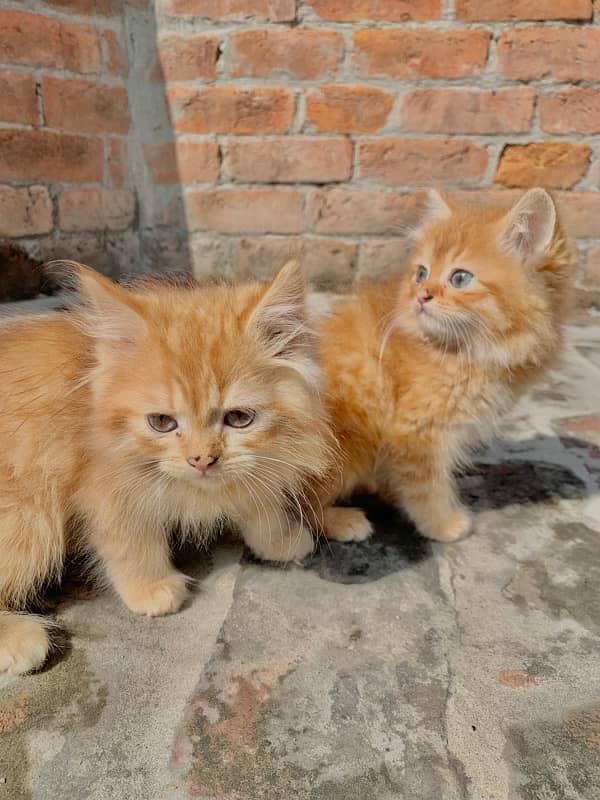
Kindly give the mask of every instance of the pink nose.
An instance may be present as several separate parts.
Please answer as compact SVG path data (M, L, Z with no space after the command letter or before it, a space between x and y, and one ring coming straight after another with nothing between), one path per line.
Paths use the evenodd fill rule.
M419 304L422 306L431 300L433 296L428 292L425 291L418 294L417 299Z
M209 467L216 463L218 460L218 456L195 456L187 458L187 462L188 464L196 469L203 474L207 472Z

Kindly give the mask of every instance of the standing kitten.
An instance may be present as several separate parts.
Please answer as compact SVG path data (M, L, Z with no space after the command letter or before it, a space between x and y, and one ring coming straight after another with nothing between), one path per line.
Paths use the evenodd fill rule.
M431 214L417 235L410 273L390 280L387 284L362 288L356 296L341 301L321 326L323 364L326 375L326 400L342 453L342 478L329 498L348 497L357 487L380 491L407 512L425 537L448 542L466 535L472 526L470 516L458 499L452 475L471 447L489 436L498 418L510 409L519 395L554 361L562 345L562 328L574 284L575 258L557 220L553 200L543 189L532 189L509 211L462 205L433 192ZM369 535L371 528L358 509L329 508L325 512L325 531L331 539L360 539Z
M254 284L230 287L179 288L150 282L128 291L78 264L69 267L84 304L70 312L5 322L0 329L0 437L0 672L25 672L43 663L48 649L46 626L40 617L16 613L51 578L59 577L67 551L83 546L92 550L125 604L135 613L157 615L178 611L186 596L186 577L171 566L167 529L174 524L188 531L229 520L237 524L246 542L259 557L282 561L304 557L312 548L312 536L302 521L299 498L305 476L319 476L328 457L328 436L318 395L319 373L313 340L305 321L305 291L301 269L291 262L269 286Z

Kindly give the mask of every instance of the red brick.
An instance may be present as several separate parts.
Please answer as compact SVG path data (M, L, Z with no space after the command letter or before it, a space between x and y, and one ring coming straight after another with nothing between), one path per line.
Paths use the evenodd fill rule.
M162 34L158 41L158 51L155 62L151 70L151 80L156 81L182 81L202 79L213 80L216 76L216 72L218 49L218 40L217 36L199 34L191 35L171 34Z
M305 5L311 8L321 18L329 21L348 22L364 20L401 22L408 21L425 21L439 18L441 11L441 0L305 0Z
M387 91L373 87L361 86L323 85L310 91L306 97L306 119L319 131L346 133L373 133L379 130L386 122L392 107L392 97Z
M456 0L455 7L455 15L457 19L469 21L522 20L590 20L592 15L592 5L591 0Z
M115 33L111 30L106 30L103 34L104 43L106 56L105 60L106 68L109 74L116 75L127 75L128 69L128 61L126 53Z
M53 227L52 202L45 186L32 186L24 188L15 188L8 186L0 186L0 236L15 237L37 235L50 232Z
M96 31L90 25L81 25L49 18L45 16L17 11L0 10L0 62L69 70L82 73L98 73L101 68L100 47Z
M540 128L548 133L559 134L575 133L586 134L593 134L600 133L600 89L582 88L577 87L550 95L541 96L538 103L539 109Z
M583 279L585 284L596 288L600 286L600 247L591 247L587 254L584 276Z
M369 177L393 184L426 184L439 181L463 182L481 177L486 169L488 158L487 149L476 146L471 142L451 139L435 140L384 139L360 141L358 155L361 177Z
M123 7L123 0L43 0L44 5L52 7L72 14L87 15L110 16L121 12Z
M144 155L146 163L154 182L158 184L203 182L212 182L217 180L220 169L219 148L216 142L189 142L180 141L158 144L144 144Z
M127 167L127 155L126 140L113 137L107 140L108 151L107 156L108 175L111 185L116 186L120 186L124 183Z
M288 237L261 236L256 238L247 237L236 240L233 247L233 271L237 280L269 280L290 257L295 257L302 263L312 287L321 290L339 290L351 286L359 246L334 239L308 236Z
M312 228L319 233L348 234L387 234L397 232L402 225L413 224L417 221L420 208L418 200L414 195L399 195L393 192L373 191L363 191L355 189L336 188L313 190L308 196L308 215Z
M407 270L410 263L408 259L411 251L412 243L411 238L398 236L394 238L384 238L362 239L360 247L358 269L356 277L358 281L366 280L371 281L383 280L393 274L398 275Z
M598 237L600 221L600 192L575 192L570 191L556 194L561 218L567 232L571 236L580 238L593 237Z
M206 18L214 20L237 20L246 21L251 20L275 22L294 21L296 12L295 0L163 0L163 12L176 17L185 16L193 16Z
M341 34L335 32L308 30L297 28L286 30L272 29L248 30L231 34L229 38L229 76L234 77L270 77L283 75L302 80L310 80L337 73L343 59L344 43Z
M497 48L499 70L505 78L517 80L536 80L546 77L561 81L597 80L600 73L600 29L580 28L545 28L531 27L504 31L500 37Z
M58 197L59 224L61 229L68 232L101 230L120 231L129 227L133 221L135 212L135 197L131 191L123 189L111 189L80 188L64 190Z
M282 137L284 138L273 138L250 139L244 138L227 140L223 146L225 172L230 178L244 182L283 183L303 182L320 183L346 180L350 178L352 166L352 143L345 138Z
M61 130L72 131L126 133L129 128L129 117L127 93L125 89L79 80L64 80L47 76L43 78L42 89L46 122L48 126Z
M303 205L303 196L298 190L266 188L262 189L237 189L233 190L221 189L197 190L188 192L186 196L186 207L188 224L191 230L211 230L229 233L299 233L303 227L302 213Z
M409 131L454 134L486 134L520 132L527 132L530 128L534 109L535 91L528 87L520 87L496 90L482 91L471 89L438 88L418 89L408 92L401 96L400 128Z
M377 29L356 30L353 35L355 50L354 59L355 69L360 76L386 76L400 78L411 78L421 76L436 78L456 78L480 74L485 65L491 33L482 29L461 30L439 30Z
M255 88L224 86L212 86L196 89L181 87L167 87L167 95L173 127L178 132L248 134L285 132L292 122L294 107L292 95L285 89L277 87L263 87Z
M0 130L0 178L19 181L36 180L61 181L101 181L103 173L103 144L101 139L35 130Z
M0 122L13 122L25 124L36 124L38 117L35 78L27 73L4 71L0 73Z
M587 171L589 164L591 149L588 145L552 142L539 142L525 145L507 145L502 152L495 179L499 183L512 187L544 186L558 188L569 188L579 181Z

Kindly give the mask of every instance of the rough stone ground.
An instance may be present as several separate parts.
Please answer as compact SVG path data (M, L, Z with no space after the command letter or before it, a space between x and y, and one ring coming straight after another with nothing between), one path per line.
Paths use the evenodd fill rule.
M448 546L427 543L390 510L369 505L378 533L366 544L324 546L306 566L281 569L252 561L234 541L218 543L211 553L184 557L187 569L198 579L196 595L181 614L158 620L137 619L113 596L77 585L57 604L54 616L70 637L46 670L29 677L0 679L0 800L393 800L595 800L600 788L600 326L573 327L563 364L506 420L500 441L478 458L476 468L461 480L465 496L478 513L478 531L468 540Z

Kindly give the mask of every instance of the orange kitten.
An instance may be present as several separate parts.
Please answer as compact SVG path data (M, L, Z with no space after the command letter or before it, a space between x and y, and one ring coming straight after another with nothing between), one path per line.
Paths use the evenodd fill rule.
M467 206L434 192L431 196L432 212L417 234L410 272L381 285L363 287L355 297L341 300L321 325L323 366L326 374L326 400L342 452L342 478L328 499L347 497L358 488L381 492L406 511L424 536L449 542L466 535L471 530L471 517L458 498L452 475L472 447L491 435L496 421L511 408L519 395L553 362L561 348L562 330L575 279L575 257L557 220L554 203L546 191L533 188L510 211ZM368 537L371 528L358 509L330 508L325 511L325 531L330 538L357 539Z
M232 521L256 555L275 560L300 559L312 550L312 537L298 512L303 479L322 473L328 453L328 436L318 395L320 376L313 339L306 326L304 280L298 265L290 263L269 286L254 284L230 287L179 288L149 281L129 291L79 265L69 265L84 306L70 312L3 322L0 341L0 440L0 671L25 672L43 663L49 645L45 622L37 616L16 613L50 578L59 577L66 552L81 546L92 551L125 604L135 613L155 615L178 611L186 596L186 577L171 566L167 530L175 524L188 531Z

